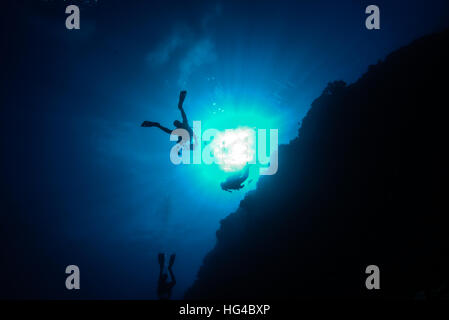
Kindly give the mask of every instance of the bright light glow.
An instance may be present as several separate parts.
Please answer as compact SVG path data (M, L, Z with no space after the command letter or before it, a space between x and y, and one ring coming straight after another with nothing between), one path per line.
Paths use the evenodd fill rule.
M255 156L255 138L253 129L245 127L241 127L236 129L228 129L223 132L221 132L212 140L211 145L214 156L222 169L227 172L240 171L249 162L253 161Z

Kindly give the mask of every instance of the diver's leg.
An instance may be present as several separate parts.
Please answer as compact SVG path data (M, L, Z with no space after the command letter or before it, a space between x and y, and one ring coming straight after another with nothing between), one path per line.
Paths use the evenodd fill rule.
M165 261L164 262L165 258L165 255L163 253L159 253L158 255L158 259L160 266L160 274L162 274Z
M175 260L176 255L174 254L173 253L170 257L169 262L169 267L170 269L173 265Z
M186 114L183 108L183 103L185 99L187 91L182 91L181 90L178 104L178 108L180 111L182 116L183 122L186 125L188 125L188 122Z
M171 280L170 284L171 286L171 287L175 285L176 283L176 279L172 270L172 267L169 267L168 270L170 274Z
M158 122L144 121L141 125L141 127L156 127L169 134L173 133L171 132L173 131L159 124Z
M156 127L157 127L163 131L169 134L173 133L171 132L173 131L165 127L160 125L161 124L157 124Z

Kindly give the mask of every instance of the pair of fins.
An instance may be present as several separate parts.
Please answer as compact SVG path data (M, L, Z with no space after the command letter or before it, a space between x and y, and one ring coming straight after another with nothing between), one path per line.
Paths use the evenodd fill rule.
M162 267L165 263L165 254L163 253L159 253L158 256L159 263ZM174 254L173 254L170 256L168 268L171 268L173 266L175 259L176 255Z

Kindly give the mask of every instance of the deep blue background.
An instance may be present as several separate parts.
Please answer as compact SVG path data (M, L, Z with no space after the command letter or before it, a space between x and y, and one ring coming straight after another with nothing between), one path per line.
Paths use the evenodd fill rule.
M178 254L174 269L178 281L173 297L180 298L193 281L204 256L214 246L219 220L236 209L246 190L230 194L221 190L218 183L206 177L194 166L175 166L170 163L168 153L172 144L166 135L158 130L138 127L142 120L153 120L169 126L179 115L176 106L179 90L186 89L188 93L185 107L190 120L206 120L221 112L245 113L245 106L255 107L263 117L270 117L279 131L280 143L287 143L296 136L299 122L329 81L340 79L353 83L368 67L394 50L420 36L447 26L449 4L445 1L106 1L10 1L2 7L1 90L1 265L2 278L0 296L14 298L154 298L158 272L156 255L160 251ZM65 266L75 264L81 268L81 290L77 292L65 290ZM365 28L365 6L376 3L381 9L381 30L369 31ZM81 30L65 29L65 6L74 3L81 7Z

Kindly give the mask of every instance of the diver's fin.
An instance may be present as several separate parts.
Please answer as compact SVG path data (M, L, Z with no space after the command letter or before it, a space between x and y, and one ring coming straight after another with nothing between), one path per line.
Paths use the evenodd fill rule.
M151 127L159 125L159 123L155 122L147 121L143 121L143 124L142 122L141 127Z
M179 108L183 106L182 105L185 99L187 93L188 92L184 90L180 92L179 100L178 105Z

